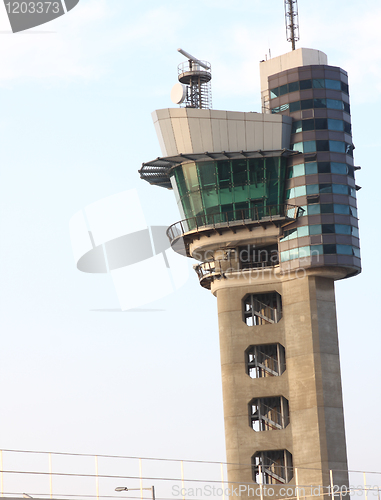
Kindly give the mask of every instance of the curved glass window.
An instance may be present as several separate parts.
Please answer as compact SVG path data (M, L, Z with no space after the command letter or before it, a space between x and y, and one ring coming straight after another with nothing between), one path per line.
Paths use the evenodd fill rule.
M332 99L317 98L313 99L309 99L298 101L296 101L270 109L273 114L279 113L288 109L292 112L309 109L318 108L323 108L339 110L343 111L350 114L350 104L340 100Z
M348 94L348 85L344 83L339 80L325 79L308 79L294 82L276 88L270 89L270 99L278 97L287 93L290 93L298 90L311 89L311 88L318 89L329 89L341 91Z
M175 167L172 174L178 189L178 197L184 212L185 218L189 219L194 218L194 226L226 221L257 218L281 213L284 208L285 188L286 158L280 157L267 157L263 158L227 160L221 161L189 162Z

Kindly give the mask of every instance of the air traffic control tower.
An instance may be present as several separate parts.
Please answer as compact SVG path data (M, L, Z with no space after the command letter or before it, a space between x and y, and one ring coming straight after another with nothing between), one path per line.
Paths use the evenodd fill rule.
M170 226L167 233L174 249L200 262L195 267L201 285L217 298L220 341L228 479L229 483L271 485L275 492L284 485L342 485L347 483L347 463L335 302L334 281L357 275L361 271L352 137L347 73L338 67L329 66L325 54L316 50L301 48L260 63L262 113L210 110L210 65L183 52L189 59L179 70L179 84L173 89L172 98L184 107L154 111L153 117L163 156L142 166L140 176L151 184L173 189L182 220Z

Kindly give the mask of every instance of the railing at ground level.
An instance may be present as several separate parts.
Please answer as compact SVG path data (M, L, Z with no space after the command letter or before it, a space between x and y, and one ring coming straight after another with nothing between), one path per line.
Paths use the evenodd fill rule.
M234 470L239 465L254 472L253 463L239 464L229 464L223 461L188 460L159 458L141 458L133 456L99 455L9 450L0 450L0 497L19 498L24 494L34 498L78 499L82 498L131 500L135 499L152 500L150 488L155 486L155 500L192 500L201 499L226 500L233 497L249 496L247 489L268 488L278 487L278 485L250 482L233 482L228 480L227 471L231 465ZM298 467L293 469L294 482L280 485L287 489L277 495L277 500L290 500L296 497L300 500L320 499L324 496L329 500L337 500L349 492L366 500L381 500L381 472L329 470ZM317 476L324 477L324 484L314 483L303 484L304 471L310 477L314 470L318 472ZM127 487L129 491L117 493L115 487ZM295 488L305 488L304 492L295 492ZM279 471L283 472L284 466L277 464ZM263 500L270 496L266 489ZM346 480L349 471L349 484ZM240 493L234 494L241 487ZM195 493L197 487L199 493Z

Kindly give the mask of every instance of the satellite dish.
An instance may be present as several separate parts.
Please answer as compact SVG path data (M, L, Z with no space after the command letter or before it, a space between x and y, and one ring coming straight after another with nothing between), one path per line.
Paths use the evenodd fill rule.
M171 91L171 99L173 103L177 104L181 104L185 100L187 92L187 87L184 85L180 83L176 83L173 87Z

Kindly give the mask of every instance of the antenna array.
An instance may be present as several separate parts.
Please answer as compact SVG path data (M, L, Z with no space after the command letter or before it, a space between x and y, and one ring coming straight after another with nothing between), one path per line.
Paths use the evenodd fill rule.
M292 50L295 50L295 42L299 40L299 30L298 13L298 9L297 0L285 0L285 11L286 31L287 41L290 41L292 44Z

